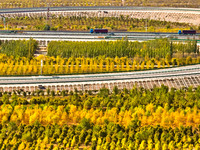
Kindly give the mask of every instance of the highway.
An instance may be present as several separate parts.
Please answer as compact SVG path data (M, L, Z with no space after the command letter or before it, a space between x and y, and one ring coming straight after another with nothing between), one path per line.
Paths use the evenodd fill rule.
M31 38L32 38L38 41L64 41L89 41L114 40L121 40L122 38L126 38L131 41L142 41L154 39L163 38L169 38L177 40L185 40L190 39L194 40L194 39L200 42L200 34L192 35L179 35L176 33L161 33L141 32L116 32L105 34L92 34L88 32L44 32L25 31L22 33L15 33L17 34L11 33L3 33L1 30L0 33L0 40L24 40L22 39L28 40Z
M162 85L168 86L170 88L176 88L178 89L183 87L187 88L191 86L197 88L200 84L200 65L190 65L190 66L162 69L155 70L141 71L128 72L114 73L89 74L79 75L73 75L51 76L38 76L26 77L28 76L22 77L0 77L0 91L5 92L5 91L10 92L17 90L24 91L34 91L44 89L48 89L56 91L63 91L61 90L73 91L76 89L83 92L87 90L98 91L103 87L105 87L111 90L116 86L120 89L126 88L131 90L134 86L141 87L147 89L151 89L155 87L159 87Z
M25 85L32 84L44 84L48 83L52 84L61 83L69 83L90 82L94 82L109 81L126 80L130 80L151 79L159 79L175 77L186 76L200 75L200 65L193 65L189 66L180 67L165 69L153 70L141 71L129 72L115 73L95 74L75 75L52 76L42 76L22 77L0 77L0 86L2 85L23 84L27 84Z
M114 33L113 37L114 36L145 36L143 35L148 36L168 36L166 35L175 36L183 36L190 37L199 36L200 34L200 33L198 33L195 35L178 35L178 30L175 34L175 32L171 33L173 32L128 32L114 31L116 32L109 31L108 34L97 34L93 33L91 34L88 29L88 31L22 31L21 30L22 34L29 35L54 35L63 36L68 35L68 36L72 35L81 36L81 35L86 36L97 36L101 35L104 36L108 36L112 33ZM0 33L4 31L2 30L0 30Z
M200 9L198 8L179 8L161 7L128 7L114 6L110 7L106 6L100 7L102 6L93 6L91 7L49 7L49 11L77 11L88 10L86 11L94 10L98 10L96 11L103 10L122 10L126 11L135 10L139 11L143 10L150 11L180 11L185 12L200 13ZM46 12L48 8L46 7L37 8L33 7L34 8L22 8L4 9L0 9L0 13L17 13L34 12Z
M146 81L146 83L141 83L142 87L149 86L149 82L156 81L159 86L163 83L157 80L162 80L164 85L168 84L167 80L171 80L171 87L175 86L179 88L183 85L188 87L190 85L200 85L200 65L192 65L192 66L172 68L168 69L164 69L144 71L129 72L117 73L93 74L77 75L53 76L45 76L23 77L0 77L0 90L5 90L9 91L16 87L24 89L24 87L31 88L29 87L34 86L34 90L36 90L37 86L42 85L49 86L58 88L62 86L67 86L68 89L75 84L80 85L82 90L89 85L93 84L102 83L105 85L112 82L113 83L132 82L141 82ZM0 40L6 41L7 40L27 40L32 38L42 43L41 46L47 46L48 42L53 41L86 41L119 40L126 37L130 41L142 41L155 39L162 38L169 38L172 40L185 40L189 39L193 40L197 40L199 46L200 42L200 34L192 35L178 35L178 33L161 33L139 32L116 32L105 34L92 34L88 31L84 32L71 32L69 31L62 32L29 31L24 31L21 33L6 33L0 31ZM120 11L125 13L129 13L133 11L140 13L159 12L172 13L176 13L179 15L183 15L188 14L193 15L194 13L197 18L200 13L200 8L177 8L143 7L52 7L48 9L51 12L60 12L56 14L67 12L80 12L84 11L91 12L95 12L99 13L115 15L115 13ZM18 9L0 9L0 15L5 16L11 14L10 17L18 14L25 15L31 15L28 13L42 13L39 15L43 15L47 12L48 8L22 8ZM165 13L161 15L167 16ZM152 88L154 84L151 83ZM183 79L180 78L185 78L185 82ZM114 13L111 11L115 11Z
M3 17L7 18L23 17L27 16L28 17L39 17L46 16L47 14L55 16L62 16L66 17L68 16L93 17L119 17L124 16L124 17L128 16L131 18L146 19L164 21L176 22L193 24L199 26L200 18L200 9L198 8L178 8L156 7L120 7L122 6L116 7L98 7L92 6L94 7L52 7L46 8L48 7L40 8L27 8L1 9L0 12L0 16Z

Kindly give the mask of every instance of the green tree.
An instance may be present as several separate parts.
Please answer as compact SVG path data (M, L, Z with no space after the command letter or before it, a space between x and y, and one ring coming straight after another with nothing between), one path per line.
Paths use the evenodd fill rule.
M9 104L10 103L9 100L9 96L7 94L3 94L2 98L2 102L5 104Z

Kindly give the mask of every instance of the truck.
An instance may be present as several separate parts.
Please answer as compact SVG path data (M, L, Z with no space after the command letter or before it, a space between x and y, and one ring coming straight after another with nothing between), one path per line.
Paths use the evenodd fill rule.
M90 29L90 33L108 33L108 29Z
M196 30L181 30L183 31L179 30L178 32L179 36L181 34L192 34L190 35L196 34Z

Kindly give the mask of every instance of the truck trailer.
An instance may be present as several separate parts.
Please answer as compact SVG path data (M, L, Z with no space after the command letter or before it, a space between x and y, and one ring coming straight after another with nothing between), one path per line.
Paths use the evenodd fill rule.
M108 29L90 29L90 33L108 33Z
M196 34L196 30L181 30L183 31L179 30L178 32L179 36L181 34L192 34L190 35Z

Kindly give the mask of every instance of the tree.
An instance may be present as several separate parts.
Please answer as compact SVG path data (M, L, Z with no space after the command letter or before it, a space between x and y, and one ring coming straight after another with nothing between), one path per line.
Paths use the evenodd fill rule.
M146 148L146 142L147 141L143 140L140 145L139 149L141 150L145 150Z
M24 150L26 146L24 142L23 142L19 145L18 150Z
M104 98L108 97L109 93L109 89L108 89L104 87L105 88L101 88L99 93L97 94L101 97L105 97Z
M55 91L53 89L51 92L51 96L54 97L55 95Z
M168 146L167 143L164 143L162 146L162 150L168 150Z
M2 98L2 102L5 104L9 104L10 103L9 100L9 96L7 94L3 94Z
M32 135L31 137L31 132L29 130L28 132L22 135L22 140L29 142L33 142Z
M160 141L157 141L155 145L155 150L161 150L161 146Z
M26 97L26 93L27 92L23 91L23 96Z
M184 147L182 147L182 143L180 142L178 143L176 144L178 145L176 145L179 150L180 150Z
M87 146L88 146L90 141L91 141L91 135L90 137L89 133L85 139L85 143L83 143Z
M168 146L169 150L175 150L175 145L174 141L170 141L170 142Z
M200 145L198 144L195 145L195 150L200 150Z
M192 64L192 60L191 56L188 56L186 59L186 64L189 65L187 64Z
M49 31L50 29L50 25L46 24L43 29L44 30Z
M49 96L51 91L49 88L48 88L46 92L47 92L47 96Z
M79 125L82 129L87 130L91 128L90 119L83 118L80 123L80 125Z
M77 141L76 140L76 136L73 136L73 138L71 142L71 146L74 147L75 147Z
M65 91L66 92L67 91L63 90L62 89L61 94L64 98L66 95Z
M116 96L119 92L119 90L117 86L114 86L113 91L113 92Z
M152 139L148 139L148 145L147 143L148 150L153 150L153 143Z
M92 102L88 100L86 102L85 100L84 107L86 109L90 109L92 104Z
M141 70L144 70L144 66L145 62L143 61L141 64ZM148 68L147 67L147 69L148 69Z

